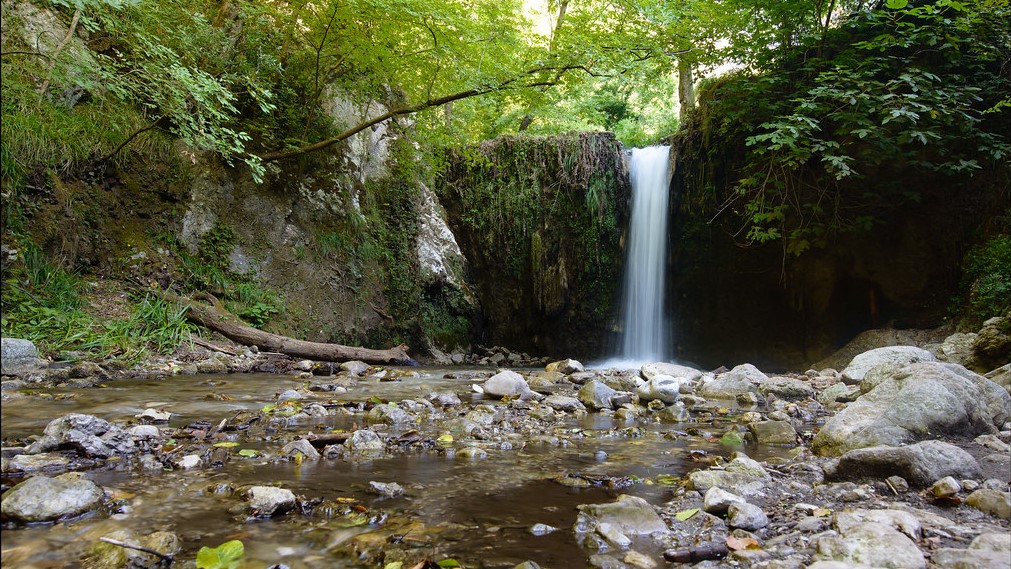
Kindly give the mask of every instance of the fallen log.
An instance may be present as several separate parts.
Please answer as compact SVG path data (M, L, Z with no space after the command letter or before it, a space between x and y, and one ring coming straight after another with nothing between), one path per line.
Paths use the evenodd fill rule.
M190 299L166 292L164 295L167 300L181 304L187 308L186 316L192 322L219 333L233 341L246 346L255 346L261 350L277 352L293 357L322 361L339 362L357 360L373 364L418 365L408 354L408 345L401 345L383 350L372 349L335 344L304 341L263 331L247 325L225 308L219 300L212 295L204 293Z

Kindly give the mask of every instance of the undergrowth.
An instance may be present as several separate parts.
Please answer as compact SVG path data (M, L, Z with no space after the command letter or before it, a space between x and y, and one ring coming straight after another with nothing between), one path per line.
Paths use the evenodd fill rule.
M129 300L129 316L109 319L89 313L82 294L90 285L80 276L49 260L36 247L28 246L5 274L3 285L2 335L31 340L45 353L59 357L86 357L90 359L117 360L127 363L137 363L154 355L169 354L186 341L195 328L186 320L184 307L168 302L159 295L149 292L135 293Z

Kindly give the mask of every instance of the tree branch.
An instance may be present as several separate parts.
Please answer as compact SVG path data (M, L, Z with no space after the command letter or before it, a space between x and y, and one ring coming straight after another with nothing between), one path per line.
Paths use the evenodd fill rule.
M52 57L46 71L46 78L40 86L37 93L44 96L51 82L51 75L52 71L55 66L58 57L74 35L81 15L81 9L79 6L74 12L70 26L66 35L57 46Z
M503 90L518 88L516 84L526 77L532 77L547 71L556 71L554 78L522 83L524 88L556 85L567 71L581 70L592 76L596 75L585 65L569 65L553 66L547 65L528 69L519 75L492 86L478 87L464 90L415 104L396 107L376 117L364 121L330 138L292 149L265 153L257 156L263 162L277 161L324 149L345 140L366 129L396 117L413 114L430 108L437 107L459 100Z

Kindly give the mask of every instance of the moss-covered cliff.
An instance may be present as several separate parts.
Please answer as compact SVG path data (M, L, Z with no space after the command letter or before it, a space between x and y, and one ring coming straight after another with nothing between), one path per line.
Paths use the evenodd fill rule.
M450 224L470 262L484 321L477 338L486 345L498 344L535 353L584 357L602 355L613 318L620 280L621 238L626 216L628 183L620 146L611 133L582 133L552 137L504 137L473 147L454 150L437 190L448 214Z

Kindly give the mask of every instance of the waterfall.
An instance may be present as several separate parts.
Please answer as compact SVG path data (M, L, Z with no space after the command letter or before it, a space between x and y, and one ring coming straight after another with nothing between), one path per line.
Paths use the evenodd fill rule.
M668 196L670 183L669 146L655 146L632 150L629 164L632 198L628 253L626 258L623 297L623 334L620 352L617 359L629 364L638 364L657 361L667 361L672 357L669 327L665 314L665 280L667 249Z

